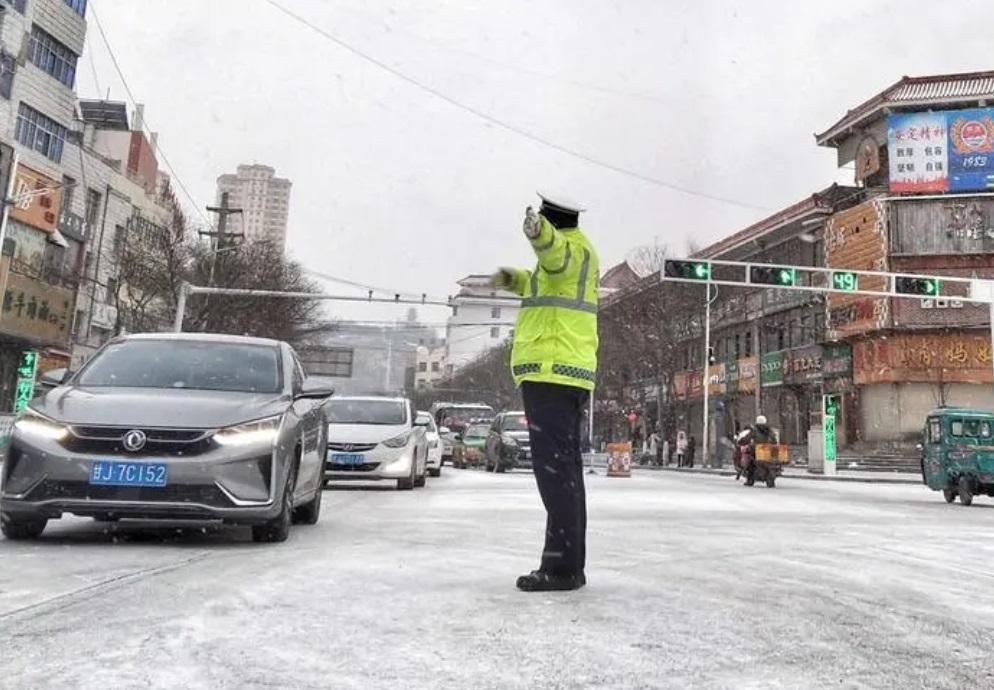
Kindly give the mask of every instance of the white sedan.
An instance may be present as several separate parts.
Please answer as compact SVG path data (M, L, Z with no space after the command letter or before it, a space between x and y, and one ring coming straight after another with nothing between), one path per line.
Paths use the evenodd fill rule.
M396 480L398 490L406 490L425 485L428 459L428 444L424 427L416 426L413 404L407 398L375 397L343 397L331 398L327 404L329 422L325 480Z
M427 472L432 477L438 477L441 473L443 448L443 444L441 436L432 415L426 411L419 411L417 414L415 425L424 428L428 447Z

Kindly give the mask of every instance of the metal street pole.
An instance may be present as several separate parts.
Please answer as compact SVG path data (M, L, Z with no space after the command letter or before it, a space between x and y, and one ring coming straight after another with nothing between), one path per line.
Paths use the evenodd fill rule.
M991 295L990 312L990 319L991 341L992 346L991 355L992 377L994 377L994 294ZM994 382L994 378L992 378L992 382ZM994 390L994 386L992 386L992 390Z
M184 281L180 286L176 311L174 322L174 332L179 333L183 331L183 324L185 317L187 297L190 285Z
M392 366L392 338L388 338L386 334L386 329L385 325L383 331L387 346L387 357L384 384L384 395L390 392L390 377Z
M711 290L712 284L708 282L706 292L705 330L704 354L703 395L702 452L701 458L702 466L706 466L708 461L709 439L709 386L710 364L710 315L712 299ZM717 296L717 287L715 287L715 299Z

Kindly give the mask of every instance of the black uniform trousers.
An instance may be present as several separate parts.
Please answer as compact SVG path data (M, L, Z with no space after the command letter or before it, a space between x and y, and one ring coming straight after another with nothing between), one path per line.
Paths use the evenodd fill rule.
M589 398L589 393L583 389L563 385L525 381L521 386L525 412L528 421L531 444L532 465L539 492L547 512L546 535L540 570L554 575L570 575L582 573L585 566L586 506L581 443L581 428L583 409Z

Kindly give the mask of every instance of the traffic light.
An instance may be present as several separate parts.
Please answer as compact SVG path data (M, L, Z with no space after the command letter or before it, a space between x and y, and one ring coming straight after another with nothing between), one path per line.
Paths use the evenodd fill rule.
M769 266L750 266L749 273L749 283L772 285L777 286L794 286L796 283L796 269L787 267Z
M928 296L938 296L940 281L936 278L924 278L908 276L895 276L895 292L902 294L908 294Z
M665 277L707 281L710 276L710 264L707 262L700 262L676 260L666 260L664 264L664 273Z
M823 398L824 415L829 416L833 416L836 414L838 407L838 396L826 395Z

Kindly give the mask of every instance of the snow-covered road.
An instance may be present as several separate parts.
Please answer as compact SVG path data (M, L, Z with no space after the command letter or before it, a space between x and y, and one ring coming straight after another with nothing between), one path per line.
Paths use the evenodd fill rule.
M288 544L253 545L244 529L224 528L182 533L133 524L110 527L80 518L51 523L40 542L29 544L0 541L0 687L7 688L503 688L927 688L994 687L994 500L979 498L972 509L948 505L922 486L867 485L783 480L775 490L743 487L726 477L647 472L627 479L590 476L589 587L576 593L524 594L513 589L514 577L536 566L544 518L529 474L492 475L446 468L443 476L418 491L329 490L319 525L296 528Z

